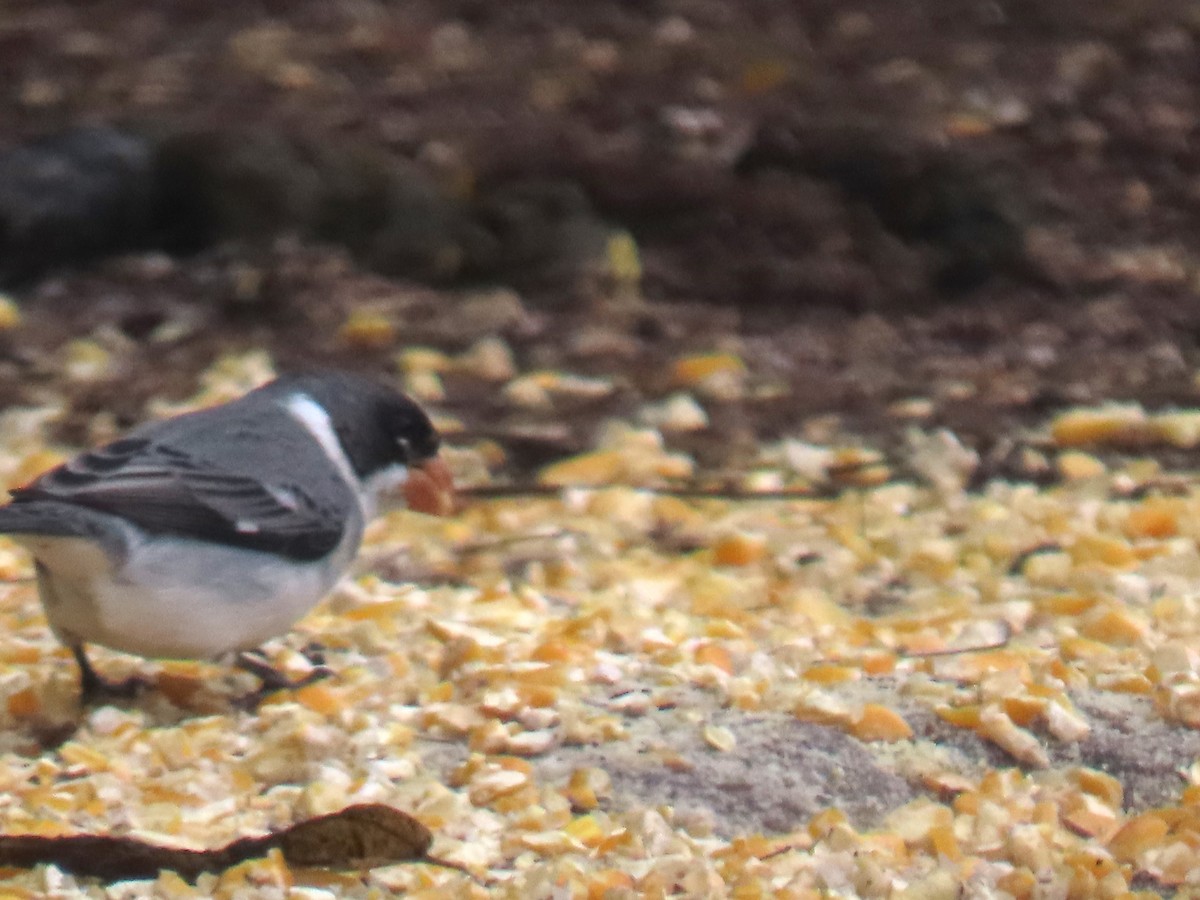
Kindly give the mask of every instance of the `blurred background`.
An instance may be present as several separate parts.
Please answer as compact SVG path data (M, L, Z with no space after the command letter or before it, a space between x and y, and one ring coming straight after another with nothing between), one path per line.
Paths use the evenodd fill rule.
M944 425L1001 461L1005 435L1067 406L1120 398L1154 406L1195 403L1200 280L1198 263L1200 8L1188 0L1057 2L958 0L662 0L374 2L7 2L0 5L0 278L7 292L0 347L0 404L63 401L53 436L75 444L100 439L144 417L150 397L184 398L220 360L261 351L264 368L332 364L393 375L434 408L461 442L488 442L496 470L519 474L594 445L601 423L620 416L657 428L711 472L739 466L761 442L788 432L827 442L848 431L887 441L903 424Z

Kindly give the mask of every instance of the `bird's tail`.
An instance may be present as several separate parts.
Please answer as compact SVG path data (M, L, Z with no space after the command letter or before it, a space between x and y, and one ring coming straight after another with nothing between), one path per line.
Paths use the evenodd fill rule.
M113 530L109 524L106 528L106 520L111 518L102 513L71 504L45 500L23 502L17 501L0 508L0 533L16 536L31 535L50 537L69 537L100 538L110 536Z

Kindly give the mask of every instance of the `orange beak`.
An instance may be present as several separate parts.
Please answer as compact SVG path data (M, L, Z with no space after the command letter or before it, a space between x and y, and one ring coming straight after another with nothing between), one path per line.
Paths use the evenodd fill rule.
M403 489L404 497L407 507L415 511L433 515L446 515L455 511L456 499L451 473L448 466L437 456L422 463L411 467Z

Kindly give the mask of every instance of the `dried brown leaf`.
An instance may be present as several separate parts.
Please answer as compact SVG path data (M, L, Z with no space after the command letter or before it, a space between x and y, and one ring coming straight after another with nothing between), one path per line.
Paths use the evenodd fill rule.
M164 847L133 838L108 835L76 835L53 837L34 835L0 835L0 865L28 868L49 863L75 875L110 881L156 878L159 872L167 869L192 882L202 873L220 871L250 859L264 856L278 846L289 865L308 868L363 869L405 862L433 861L426 857L433 836L418 820L401 811L382 804L362 804L301 822L274 834L239 839L221 848L201 851Z

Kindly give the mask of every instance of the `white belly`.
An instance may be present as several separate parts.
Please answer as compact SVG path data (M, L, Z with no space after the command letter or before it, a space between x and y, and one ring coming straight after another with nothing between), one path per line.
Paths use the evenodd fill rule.
M15 536L37 559L41 597L51 629L66 644L92 643L151 658L205 659L256 646L287 631L331 590L356 553L360 535L350 528L333 558L312 563L285 563L268 554L195 541L182 544L153 539L132 547L124 563L114 567L96 545L82 539Z

